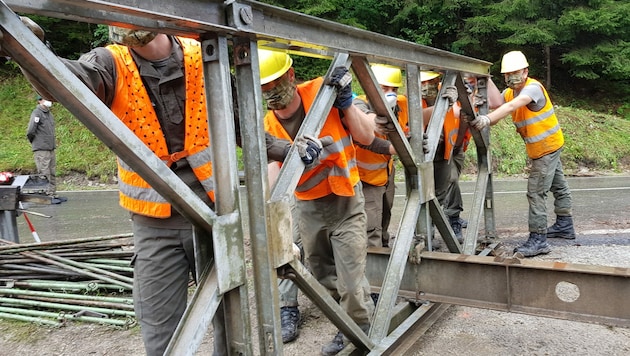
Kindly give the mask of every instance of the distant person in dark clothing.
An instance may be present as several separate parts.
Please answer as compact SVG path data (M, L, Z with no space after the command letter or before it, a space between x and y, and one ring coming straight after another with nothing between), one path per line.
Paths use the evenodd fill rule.
M37 100L38 104L31 114L27 132L27 137L31 144L38 175L46 178L48 182L45 192L48 196L56 197L56 184L55 180L56 162L55 150L56 146L55 129L54 117L51 112L52 102L43 98L38 95Z

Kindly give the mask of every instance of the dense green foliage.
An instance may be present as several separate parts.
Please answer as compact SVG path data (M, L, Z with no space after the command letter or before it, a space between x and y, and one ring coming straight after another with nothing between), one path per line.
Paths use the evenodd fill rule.
M505 52L516 49L523 50L530 62L530 76L541 79L548 90L555 89L578 96L615 97L620 99L612 111L630 111L630 104L624 104L630 97L630 2L609 0L564 0L552 1L530 0L430 0L418 1L396 0L265 0L264 2L300 12L414 42L493 62L492 74L498 76L501 57Z
M630 95L630 2L610 0L561 0L553 1L531 0L437 0L410 1L406 0L263 0L262 2L417 43L493 62L492 75L499 76L499 64L503 53L516 49L522 50L528 57L530 64L530 75L541 80L548 90L558 90L579 97L618 98L611 112L630 111L630 104L626 104ZM42 26L55 51L63 57L74 58L90 49L107 41L107 27L39 16L30 16ZM297 64L298 72L309 78L321 74L321 68L307 60ZM9 66L3 65L0 70L6 70Z

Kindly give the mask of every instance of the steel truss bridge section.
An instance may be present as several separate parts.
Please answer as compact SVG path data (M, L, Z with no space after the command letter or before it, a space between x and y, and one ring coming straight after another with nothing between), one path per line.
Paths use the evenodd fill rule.
M594 274L586 268L523 263L528 269L506 268L506 262L491 262L475 255L479 240L477 234L483 221L485 239L495 238L489 130L472 132L477 149L478 178L464 243L458 243L435 197L432 162L449 105L446 98L438 98L427 130L430 152L423 155L421 139L424 133L419 77L420 70L438 70L444 73L442 87L456 85L463 111L474 114L461 76L474 74L484 97L490 63L323 20L252 1L186 0L174 2L166 0L1 0L0 23L3 50L99 138L194 224L199 284L166 353L172 355L193 355L211 324L226 336L214 341L220 350L230 354L253 355L250 313L255 314L259 331L257 354L282 355L277 275L293 279L300 288L354 344L343 353L387 353L402 349L415 330L426 329L450 303L531 313L560 311L550 316L627 325L629 315L574 302L568 311L552 299L551 294L535 298L533 289L519 299L514 292L513 275L521 270L527 282L561 270L563 279L585 291L582 281L599 284L601 290L613 296L629 273L626 268ZM367 336L291 253L290 197L304 167L295 149L291 149L273 187L268 186L267 163L262 119L264 115L260 85L257 52L258 46L286 50L293 54L331 59L328 75L336 65L351 68L377 114L389 117L397 129L390 136L405 169L407 197L394 246L381 255L370 254L367 275L380 296L370 331ZM48 48L21 23L15 12L95 23L126 26L196 38L202 43L209 129L214 159L216 208L210 209L52 54ZM397 65L405 70L409 107L411 140L406 140L369 66L376 62ZM247 193L248 216L241 215L231 83L231 70L235 75ZM335 88L324 85L318 94L299 132L317 135L335 98ZM420 234L429 236L434 223L451 251L445 257L425 252L415 237ZM256 306L249 306L244 253L245 238L242 227L244 222L248 225ZM479 278L479 285L458 294L455 281L465 279L469 284ZM435 284L438 275L447 275L444 284ZM488 290L509 298L490 298ZM409 302L399 302L400 297L409 297ZM487 113L487 106L481 106L480 113ZM549 286L559 277L549 277ZM539 304L531 305L533 297Z

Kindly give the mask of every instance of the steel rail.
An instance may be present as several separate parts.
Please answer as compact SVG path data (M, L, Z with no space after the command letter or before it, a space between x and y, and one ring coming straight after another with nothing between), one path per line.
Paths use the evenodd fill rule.
M103 1L97 0L4 0L16 12L40 14L52 17L92 23L115 24L133 24L138 27L162 32L196 37L205 32L246 37L263 42L267 41L269 45L308 55L333 57L335 53L362 54L372 62L382 62L402 66L413 63L423 70L444 70L448 69L481 75L488 75L491 63L477 59L394 38L254 1L194 0L179 1L131 0ZM227 5L232 7L233 15L230 24L224 15Z
M625 327L630 327L630 301L627 297L630 292L630 268L598 266L524 259L466 255L425 251L420 255L419 262L407 265L400 284L399 295L419 302L426 301L453 304L511 312ZM388 255L371 253L368 258L370 285L379 285L384 278L382 266L387 263Z

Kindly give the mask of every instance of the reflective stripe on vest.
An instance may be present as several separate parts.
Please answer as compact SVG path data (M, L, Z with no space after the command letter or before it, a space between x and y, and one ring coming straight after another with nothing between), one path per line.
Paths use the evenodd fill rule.
M356 165L355 149L350 136L343 126L337 109L332 109L329 113L318 137L332 136L334 143L323 148L320 160L320 164L303 172L295 192L297 198L303 200L314 200L332 194L343 196L354 196L354 187L359 181L358 169ZM297 88L306 112L309 110L319 89L323 83L322 77L300 84ZM276 137L292 140L271 109L265 116L265 130Z
M109 49L115 62L117 75L116 92L111 108L112 112L159 157L169 157L168 150L164 136L149 96L143 84L137 67L127 47L110 44ZM214 200L214 185L212 177L211 152L209 148L209 141L204 86L200 44L194 40L177 37L183 49L186 87L185 135L184 150L190 154L185 158L212 200ZM118 168L120 191L120 206L135 213L153 217L166 218L171 215L171 205L145 181L129 166L119 159Z
M391 155L381 154L373 152L355 144L357 164L361 181L376 186L383 186L387 184L389 175L393 168L393 160ZM397 95L397 102L398 107L397 114L398 121L405 134L408 134L408 109L407 98L402 95ZM376 136L383 139L388 139L386 135L375 133ZM367 103L367 99L365 95L357 97Z
M526 149L528 156L532 159L536 159L550 153L554 152L563 146L564 142L564 138L557 118L554 111L553 105L545 88L537 81L529 77L524 85L538 85L543 91L546 101L545 105L539 112L533 112L524 106L512 112L512 121L516 127L516 131L521 135L526 145ZM506 103L514 99L514 91L508 88L504 94Z

